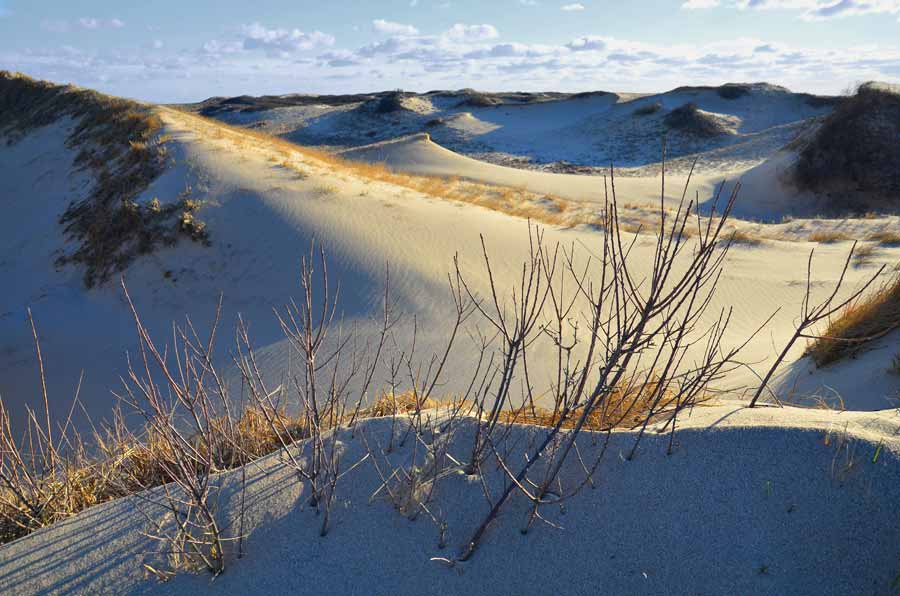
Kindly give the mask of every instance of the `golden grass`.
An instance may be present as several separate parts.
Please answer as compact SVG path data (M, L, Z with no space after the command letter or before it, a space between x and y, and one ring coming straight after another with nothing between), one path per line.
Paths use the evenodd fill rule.
M750 246L757 246L761 244L762 240L759 236L752 234L746 230L736 229L730 233L729 237L734 244L740 244Z
M169 470L176 469L176 454L171 452L171 444L151 431L135 434L128 432L120 420L103 434L95 433L90 439L92 446L90 453L80 435L73 438L73 451L58 472L38 483L39 496L33 498L43 503L38 512L29 509L11 486L0 486L0 544L9 542L74 515L92 506L172 482ZM281 435L292 442L311 437L308 418L303 415L289 415L284 412L249 407L235 420L212 418L210 426L221 430L209 434L217 440L212 445L194 438L198 453L214 453L215 472L234 469L282 449L281 437L272 432L271 419ZM438 400L408 392L397 394L384 394L367 408L337 416L323 413L324 431L362 419L414 414L419 411L445 407L456 412L471 411L471 406L452 399ZM586 425L587 429L633 428L643 421L651 408L655 385L650 384L642 390L624 395L615 391L607 403L616 404L604 412L590 415ZM500 422L551 427L558 421L552 411L542 408L522 408L501 412ZM654 408L654 413L662 413L675 398L667 393ZM564 422L564 427L571 428L580 412L576 412ZM0 417L5 416L0 403Z
M806 352L818 366L824 366L856 354L870 342L882 337L894 330L900 328L900 275L896 275L872 293L850 304L830 322L824 332L807 348Z
M866 239L870 241L873 241L883 245L896 245L900 244L900 232L896 231L885 230L870 234Z
M664 391L662 395L658 395L659 387L657 382L651 381L638 387L622 389L616 388L604 399L605 407L596 407L585 420L584 428L591 430L604 431L617 428L632 429L642 425L649 416L653 417L666 414L675 404L677 396L674 392ZM519 408L502 412L500 418L502 422L550 427L554 427L561 420L560 412L549 409L525 404ZM583 413L583 408L577 408L566 416L562 423L561 428L573 428ZM697 403L708 401L709 396L702 396Z
M812 233L808 238L808 242L825 243L830 243L848 241L854 240L852 237L842 232L829 230L827 231L817 231Z

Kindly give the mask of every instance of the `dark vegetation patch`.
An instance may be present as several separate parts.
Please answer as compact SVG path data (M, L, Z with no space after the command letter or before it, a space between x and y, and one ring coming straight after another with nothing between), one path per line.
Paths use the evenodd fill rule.
M142 206L135 200L164 171L166 158L165 146L156 138L162 122L148 107L132 101L108 96L89 90L38 81L17 73L0 71L0 135L5 136L8 144L15 143L30 132L65 117L72 117L74 124L66 140L67 146L78 151L75 161L77 167L91 171L96 179L88 197L71 203L60 218L66 234L76 247L57 258L57 265L78 264L84 266L84 283L88 288L104 282L114 273L124 270L139 256L151 253L159 247L173 245L182 237L206 244L210 242L205 225L195 216L200 203L183 196L173 203L162 204L156 199Z
M585 99L597 97L602 97L606 96L613 95L613 93L602 91L590 91L586 92L581 92L573 94L567 98L570 99Z
M633 115L639 117L648 116L656 113L660 111L663 107L661 102L654 102L652 103L648 103L638 107L633 111Z
M814 108L827 108L834 107L840 104L843 99L841 96L824 96L802 93L797 95L802 98L807 105Z
M380 114L386 114L399 112L408 110L403 103L405 95L402 91L394 91L383 95L379 98L373 99L362 105L362 109L368 110Z
M501 99L493 95L480 92L471 89L463 90L462 100L455 105L458 107L477 107L481 108L490 107L494 107L502 104L504 102Z
M751 90L749 86L740 84L728 83L717 88L716 93L721 97L728 100L735 100L739 98L750 94Z
M174 107L201 114L208 117L216 117L229 113L250 113L280 108L313 105L319 105L338 106L365 102L377 98L378 94L354 94L352 95L335 95L331 96L311 95L264 96L256 97L245 95L229 98L213 97L198 103L190 104L181 104Z
M844 99L824 121L801 150L794 171L794 179L800 188L822 194L828 197L833 208L843 211L863 212L875 209L895 210L900 204L900 94L887 89L868 84L860 87L856 94Z
M688 135L704 138L719 136L727 133L727 129L713 116L703 112L693 103L688 103L674 109L665 116L663 123L671 130L676 130Z

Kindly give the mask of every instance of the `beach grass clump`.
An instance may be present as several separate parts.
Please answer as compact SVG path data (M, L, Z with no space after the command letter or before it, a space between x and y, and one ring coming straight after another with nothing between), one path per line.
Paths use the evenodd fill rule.
M824 230L820 231L816 231L810 234L808 238L808 242L823 243L833 243L853 240L853 238L847 234L843 232L832 230Z
M757 246L761 244L762 240L759 236L755 235L744 229L734 229L729 235L730 241L734 244L749 246Z
M871 234L865 239L875 242L885 246L891 246L900 245L900 231L888 230L882 230Z
M0 71L0 134L10 143L15 143L30 132L66 117L71 118L74 124L66 139L67 146L77 151L75 162L77 166L91 172L95 180L88 196L70 203L60 218L61 225L74 245L57 259L57 265L77 264L84 268L83 282L89 288L108 280L112 274L124 270L139 256L151 253L159 247L173 245L182 237L205 244L209 243L208 231L196 215L199 203L189 204L185 198L161 205L158 201L142 205L136 200L165 169L167 157L161 119L150 107L134 101L104 95L97 92L68 85L64 86L33 79L22 74Z
M826 328L806 350L806 355L810 356L817 366L822 367L855 355L873 341L885 336L900 327L900 275L895 275L872 293L849 304L829 322Z

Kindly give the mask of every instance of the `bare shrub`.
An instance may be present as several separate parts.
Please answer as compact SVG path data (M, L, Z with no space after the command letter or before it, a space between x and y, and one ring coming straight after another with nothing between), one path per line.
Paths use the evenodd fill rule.
M801 338L815 339L817 337L808 331L822 321L828 319L856 300L881 274L884 269L884 265L871 277L847 298L841 301L836 300L841 289L848 268L854 257L856 246L854 242L844 264L840 275L831 293L823 300L817 304L811 303L812 273L812 264L814 253L814 249L810 251L807 264L806 287L805 293L801 302L800 317L794 333L785 345L768 370L749 403L749 407L754 407L764 391L769 391L771 396L777 401L777 397L767 385L797 340Z
M581 461L577 444L581 432L589 427L612 429L638 410L644 412L631 421L638 430L629 458L633 457L649 423L665 411L671 452L678 414L705 399L708 385L736 365L735 357L743 346L726 349L721 343L732 313L723 310L706 326L699 325L717 285L721 264L731 243L722 233L738 192L739 184L716 217L704 220L694 214L694 203L685 201L686 189L676 214L669 220L661 198L657 240L649 276L638 277L628 259L632 247L619 230L614 176L604 209L604 234L596 264L577 262L573 252L545 248L538 235L516 291L503 302L493 284L487 304L492 308L478 307L503 337L503 360L491 382L497 401L507 402L511 374L520 363L527 381L522 384L521 415L539 419L526 367L534 313L547 300L554 314L540 330L553 340L558 356L558 379L553 390L554 409L546 419L553 424L528 451L520 465L497 448L510 428L497 425L497 409L486 410L487 420L479 425L468 470L477 473L489 455L507 476L506 489L492 498L490 510L472 534L458 560L471 558L488 529L514 493L521 495L532 504L523 532L541 517L541 508L562 503L590 482L604 452L591 462ZM565 488L559 473L570 457L579 459L584 477ZM688 348L704 345L702 358L692 367L682 366ZM572 297L567 297L562 276L585 311L581 311ZM697 232L690 242L683 232L690 226ZM490 260L484 257L490 280Z

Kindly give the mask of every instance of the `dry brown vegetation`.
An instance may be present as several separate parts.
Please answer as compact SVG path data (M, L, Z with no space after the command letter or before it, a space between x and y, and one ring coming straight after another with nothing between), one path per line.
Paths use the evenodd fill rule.
M762 244L762 238L747 231L748 230L736 229L729 234L731 241L735 244L740 244L748 246L756 246Z
M95 182L88 196L69 205L59 220L76 246L58 258L57 265L78 264L84 266L84 281L88 288L108 280L113 273L124 270L136 257L151 253L159 247L174 245L181 236L202 243L209 243L208 232L196 214L200 204L186 196L162 203L157 199L141 205L135 200L164 170L167 157L163 139L159 135L161 121L151 108L133 101L104 95L90 90L38 81L21 74L0 71L0 134L13 144L32 131L67 117L74 121L65 143L77 152L75 164L92 172Z
M877 232L871 234L866 238L867 240L877 242L882 245L891 246L900 244L900 231L885 230Z
M827 230L823 231L816 231L810 234L808 242L825 243L830 243L848 241L854 240L853 238L843 232L831 230Z
M817 366L824 366L856 354L871 342L884 336L900 327L900 276L895 276L869 295L860 298L849 304L831 320L826 328L807 349L806 354L810 356Z

